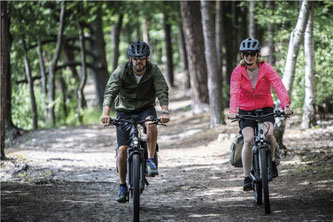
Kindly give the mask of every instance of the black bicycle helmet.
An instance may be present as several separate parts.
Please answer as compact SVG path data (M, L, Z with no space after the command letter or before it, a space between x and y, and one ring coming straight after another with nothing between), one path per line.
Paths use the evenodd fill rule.
M150 55L150 51L149 46L148 44L142 41L137 41L132 43L131 43L128 49L128 55L131 57L139 57L144 56L146 57Z
M260 51L261 47L261 45L259 41L257 39L253 38L248 38L246 39L241 42L239 50L242 52L245 51Z

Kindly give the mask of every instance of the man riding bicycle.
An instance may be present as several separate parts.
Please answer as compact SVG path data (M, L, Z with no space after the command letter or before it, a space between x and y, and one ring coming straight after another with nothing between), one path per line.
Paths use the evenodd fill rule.
M114 102L117 118L128 119L133 115L139 115L142 120L157 116L155 107L155 101L157 96L162 109L161 122L166 123L170 121L168 109L168 86L158 66L148 61L149 60L150 50L148 44L142 41L138 41L130 44L128 50L128 54L130 61L124 64L119 65L115 71L111 75L105 89L103 107L103 111L101 121L104 125L110 124L111 118L109 115L111 106ZM126 165L127 155L127 150L130 146L130 126L126 124L122 124L116 128L118 148L117 149L117 165L119 172L120 181L119 194L115 201L120 203L127 202L126 198L128 193L126 182L127 164ZM158 175L156 164L153 159L155 154L158 133L156 124L151 124L150 120L145 125L147 132L147 138L148 158L146 163L147 167L147 177Z
M289 107L290 101L288 93L279 76L271 65L261 59L260 54L261 44L256 38L247 38L241 42L239 50L240 50L242 59L239 65L233 70L230 85L230 105L229 118L232 119L236 118L237 108L240 115L254 115L256 109L263 109L264 114L272 113L274 105L271 93L271 87L272 85L281 103L281 105L287 115L292 114L292 110ZM252 151L254 136L255 120L241 120L239 124L244 139L244 143L242 151L242 160L244 175L244 181L243 190L246 191L252 190L252 181L250 177L250 172L252 165ZM270 142L272 158L273 177L277 177L278 173L275 161L275 148L276 140L274 136L274 117L265 118L264 127L264 132L268 141Z

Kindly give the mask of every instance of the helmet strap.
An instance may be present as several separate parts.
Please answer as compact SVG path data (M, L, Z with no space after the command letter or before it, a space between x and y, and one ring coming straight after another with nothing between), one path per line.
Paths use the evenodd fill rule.
M244 63L245 62L247 66L252 66L254 64L252 63L247 63L244 59Z

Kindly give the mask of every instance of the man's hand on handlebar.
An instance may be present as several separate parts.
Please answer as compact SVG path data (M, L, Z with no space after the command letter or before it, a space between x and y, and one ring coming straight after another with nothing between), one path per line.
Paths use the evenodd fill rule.
M106 115L102 115L101 119L101 123L105 126L107 126L111 124L112 118L110 116Z
M160 122L163 123L168 123L170 120L169 113L167 112L162 112L162 115L160 117Z

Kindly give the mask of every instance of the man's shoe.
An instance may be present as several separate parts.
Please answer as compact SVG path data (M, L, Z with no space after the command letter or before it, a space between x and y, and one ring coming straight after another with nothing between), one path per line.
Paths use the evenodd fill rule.
M278 172L277 167L275 161L272 161L272 172L273 170L272 174L273 173L272 177L274 178L278 177Z
M155 162L154 164L154 160L150 158L148 158L146 162L147 170L147 172L146 176L149 177L155 177L153 176L158 175L158 171Z
M117 198L116 199L117 202L119 203L123 203L128 202L128 190L126 185L120 185L119 190L119 194Z
M243 190L244 191L251 191L253 189L252 186L252 179L249 177L245 177L244 181Z

